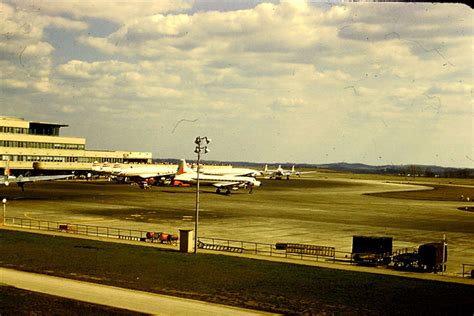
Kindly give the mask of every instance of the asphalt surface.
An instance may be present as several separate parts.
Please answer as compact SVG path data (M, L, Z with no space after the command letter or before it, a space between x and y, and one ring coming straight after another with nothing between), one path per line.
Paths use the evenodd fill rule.
M0 282L17 288L91 303L115 307L133 311L156 315L266 315L271 315L268 313L250 310L180 298L126 289L80 281L33 273L24 272L10 269L0 268Z
M458 274L462 271L462 263L473 263L474 253L474 213L462 212L457 208L467 206L465 201L439 201L400 199L369 196L363 193L427 189L419 186L395 184L377 180L331 179L326 176L286 180L264 180L262 187L253 190L253 194L240 190L228 196L215 194L212 188L202 187L199 229L199 236L268 243L291 242L336 247L336 252L351 252L352 235L393 236L394 248L416 247L421 244L441 240L445 234L449 242L447 273ZM140 190L137 186L121 185L104 182L57 181L59 182L37 183L25 187L25 193L14 186L2 189L2 195L8 198L7 215L28 219L45 220L149 231L163 231L177 234L180 229L194 229L195 199L195 188L154 187L150 190Z

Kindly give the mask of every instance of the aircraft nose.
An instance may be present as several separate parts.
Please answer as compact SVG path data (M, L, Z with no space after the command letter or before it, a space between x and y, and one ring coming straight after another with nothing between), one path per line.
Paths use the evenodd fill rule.
M255 181L253 185L257 187L261 186L261 181Z

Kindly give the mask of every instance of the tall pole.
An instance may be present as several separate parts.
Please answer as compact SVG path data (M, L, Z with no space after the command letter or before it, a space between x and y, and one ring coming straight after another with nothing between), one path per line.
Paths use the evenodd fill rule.
M199 203L200 179L200 162L201 152L207 153L209 151L207 147L211 140L206 137L201 137L197 136L195 140L196 147L194 152L197 154L197 161L196 194L196 203L195 218L194 241L194 254L198 253L197 252L198 234L199 207ZM201 146L204 140L206 145Z
M197 252L198 229L199 211L199 197L200 183L199 179L200 169L200 150L198 150L197 153L198 157L197 162L197 176L196 195L196 201L195 220L195 225L194 244L194 254L198 253Z
M443 234L443 249L442 256L443 254L442 263L442 273L443 275L446 269L446 259L447 241L446 234Z

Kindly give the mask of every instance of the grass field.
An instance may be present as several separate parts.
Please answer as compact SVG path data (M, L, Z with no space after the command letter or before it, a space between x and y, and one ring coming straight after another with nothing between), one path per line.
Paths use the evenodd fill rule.
M328 269L218 255L198 254L197 256L145 247L11 231L0 230L0 266L129 288L225 304L288 314L307 314L422 315L471 315L474 308L474 286L404 278L400 277Z

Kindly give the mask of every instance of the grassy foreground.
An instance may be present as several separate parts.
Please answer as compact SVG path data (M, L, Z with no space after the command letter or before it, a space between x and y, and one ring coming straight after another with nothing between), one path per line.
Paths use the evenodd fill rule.
M471 315L474 310L474 286L336 270L218 255L200 254L196 256L153 248L13 231L0 230L0 266L123 287L231 305L289 314L343 313L356 314L447 314Z

